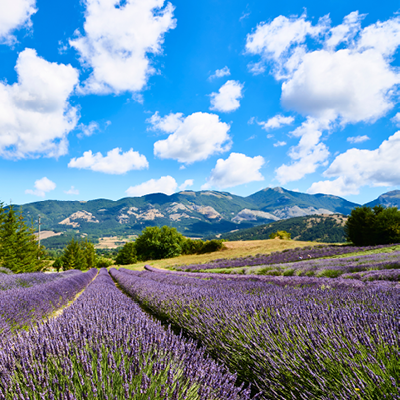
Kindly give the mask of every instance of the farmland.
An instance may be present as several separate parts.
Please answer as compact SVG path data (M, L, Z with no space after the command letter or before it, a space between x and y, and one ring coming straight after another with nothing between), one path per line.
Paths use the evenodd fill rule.
M187 256L154 262L143 271L142 264L109 270L71 271L55 274L0 274L0 399L161 399L219 400L228 399L400 399L400 273L400 249L398 245L357 248L349 246L323 246L279 240L252 242L253 248L246 247L246 243L228 243L232 247L212 255Z

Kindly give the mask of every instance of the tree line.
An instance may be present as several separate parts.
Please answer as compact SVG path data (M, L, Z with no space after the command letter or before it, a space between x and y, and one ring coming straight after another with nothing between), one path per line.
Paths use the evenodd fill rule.
M186 238L173 227L146 227L134 242L129 242L119 249L114 260L98 255L94 246L87 238L80 240L73 238L64 249L61 256L54 261L53 266L57 271L75 269L85 270L92 268L107 267L114 263L121 265L133 264L139 261L153 260L176 257L181 255L206 253L220 250L223 246L223 241L214 239L206 241L195 239ZM40 271L44 269L49 265L46 261L46 250L44 246L39 246L32 221L30 226L24 220L21 211L16 211L13 206L6 207L0 202L0 266L8 269L15 273ZM400 211L395 207L385 208L379 205L372 208L366 206L353 208L344 228L347 241L357 246L364 246L395 243L400 243ZM290 240L290 234L284 231L277 231L271 235L271 238L277 236Z
M116 264L121 265L133 264L139 261L143 261L177 257L181 255L196 254L200 254L212 252L219 250L223 247L223 241L214 239L206 241L195 239L186 238L174 228L166 226L161 227L146 227L137 238L135 242L129 242L124 245L118 254L116 260Z
M400 243L400 211L395 207L384 208L382 205L378 205L372 208L367 206L357 207L353 209L346 223L345 228L346 240L357 246L365 246L387 244Z
M0 266L8 269L15 273L28 272L33 272L41 270L46 264L44 260L46 252L44 246L39 246L34 232L33 221L30 226L25 223L21 211L16 211L13 206L9 206L6 210L3 203L0 203Z
M120 265L124 265L133 264L139 261L155 260L175 257L187 254L201 254L216 251L222 248L223 244L223 240L211 240L205 241L197 239L186 238L175 229L167 226L159 227L146 227L137 238L135 242L127 242L118 252L115 258L115 264ZM78 241L73 238L65 248L61 257L57 258L52 266L58 270L79 269L83 270L95 267L108 267L114 262L109 259L104 257L98 257L94 247L87 239Z

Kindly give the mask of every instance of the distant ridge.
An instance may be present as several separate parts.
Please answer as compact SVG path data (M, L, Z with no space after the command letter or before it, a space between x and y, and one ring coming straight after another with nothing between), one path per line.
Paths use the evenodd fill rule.
M146 226L165 225L174 227L188 237L204 237L223 234L234 230L238 230L295 217L302 217L310 215L349 214L354 207L359 205L336 196L318 194L314 195L292 191L279 187L267 188L246 197L237 196L228 192L212 191L193 191L187 190L170 195L159 193L151 194L140 197L127 197L116 201L104 199L98 199L87 201L67 201L47 200L22 205L23 215L27 221L36 221L39 214L41 215L42 229L65 234L43 240L45 245L61 247L71 236L88 235L91 240L106 236L123 236L139 234Z
M306 241L312 241L330 243L343 243L346 241L344 227L348 217L341 214L333 214L329 215L317 215L291 218L258 226L220 235L220 238L233 241L242 240L268 240L271 233L281 230L291 233L291 238L295 240Z
M381 205L385 207L396 207L400 208L400 190L394 190L383 194L376 199L370 202L365 204L366 206L373 207L376 205Z

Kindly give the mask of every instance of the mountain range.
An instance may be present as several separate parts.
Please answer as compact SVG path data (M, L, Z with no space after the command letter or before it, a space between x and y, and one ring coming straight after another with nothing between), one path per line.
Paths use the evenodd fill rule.
M219 234L295 217L311 215L349 214L353 208L360 205L332 195L318 194L312 195L288 190L280 187L267 188L246 197L237 196L227 192L211 191L184 191L170 195L158 193L137 197L124 198L117 201L102 199L87 201L65 201L49 200L25 204L21 207L24 218L37 224L38 216L41 215L41 229L70 235L85 234L94 239L105 236L123 236L139 234L146 226L167 225L176 228L187 237L202 237ZM366 205L382 204L386 206L400 206L400 191L393 191L384 194Z

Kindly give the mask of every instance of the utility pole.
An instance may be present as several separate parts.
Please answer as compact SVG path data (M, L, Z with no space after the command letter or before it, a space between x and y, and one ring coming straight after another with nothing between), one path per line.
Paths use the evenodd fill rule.
M40 235L40 229L41 223L40 221L41 217L39 213L38 218L38 249L40 250L40 244L41 240ZM38 254L38 258L40 261L40 252Z

